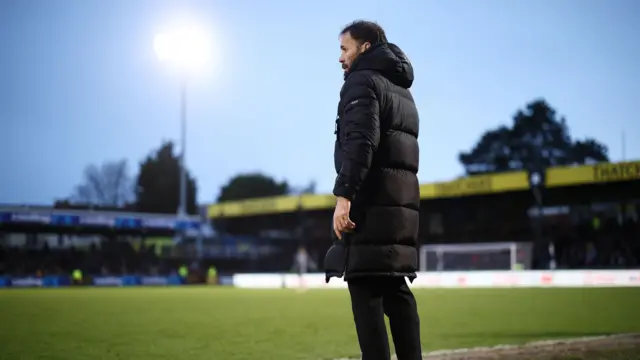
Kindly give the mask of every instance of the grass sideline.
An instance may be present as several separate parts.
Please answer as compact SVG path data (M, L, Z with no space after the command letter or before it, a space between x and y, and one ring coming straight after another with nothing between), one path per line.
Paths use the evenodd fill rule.
M560 359L584 359L595 360L603 357L613 360L619 359L621 360L640 359L640 333L620 334L576 338L561 340L548 340L536 341L521 345L507 345L492 347L435 351L423 355L423 360L461 360L472 359L476 360L517 359L539 360Z
M298 359L329 359L358 356L359 352L351 315L348 294L345 290L312 290L302 293L291 290L247 290L228 288L195 287L191 288L120 288L8 289L0 291L0 359L100 360L251 359L279 360ZM570 338L618 333L640 332L638 305L640 301L640 288L616 288L564 289L542 288L538 289L420 289L415 291L420 307L424 351L524 343L537 340Z

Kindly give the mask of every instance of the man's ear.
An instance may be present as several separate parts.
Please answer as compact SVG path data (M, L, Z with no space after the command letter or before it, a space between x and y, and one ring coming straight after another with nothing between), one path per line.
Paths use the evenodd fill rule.
M369 42L365 42L362 46L362 50L363 52L367 50L371 47L371 43Z

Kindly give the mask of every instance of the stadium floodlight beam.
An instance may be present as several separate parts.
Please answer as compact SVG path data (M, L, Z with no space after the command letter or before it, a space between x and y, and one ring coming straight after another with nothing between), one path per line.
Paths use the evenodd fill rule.
M206 64L210 57L210 41L205 30L193 24L182 25L167 32L159 33L154 40L154 49L159 59L164 62L170 63L184 71L191 71Z
M180 162L179 203L177 211L178 217L186 217L187 183L185 158L186 154L187 99L187 82L189 73L204 65L208 60L210 52L210 42L207 38L207 32L200 28L194 24L187 24L175 28L170 31L157 34L154 40L154 49L157 56L160 61L175 67L179 70L181 79L180 90L181 107L180 108L181 143Z

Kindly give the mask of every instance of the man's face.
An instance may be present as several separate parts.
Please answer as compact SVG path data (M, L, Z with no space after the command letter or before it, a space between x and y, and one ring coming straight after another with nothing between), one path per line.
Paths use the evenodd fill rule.
M365 51L370 47L370 43L366 42L360 45L356 40L351 37L350 33L347 32L346 34L340 36L340 42L341 54L339 60L342 66L342 68L346 73L350 68L353 62L357 57L360 54Z

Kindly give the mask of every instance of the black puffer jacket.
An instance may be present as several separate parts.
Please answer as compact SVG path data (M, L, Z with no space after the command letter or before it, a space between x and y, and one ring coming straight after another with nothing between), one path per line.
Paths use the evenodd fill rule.
M417 245L420 196L417 176L419 160L418 132L419 128L419 115L409 89L414 79L412 66L403 52L394 44L382 44L370 48L355 60L345 78L341 93L336 126L335 166L338 174L333 193L352 200L351 218L356 224L355 232L347 235L346 268L345 279L370 275L405 276L413 280L417 269ZM342 269L327 269L329 274Z

